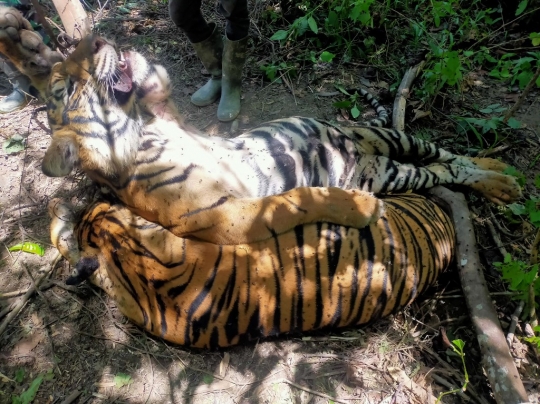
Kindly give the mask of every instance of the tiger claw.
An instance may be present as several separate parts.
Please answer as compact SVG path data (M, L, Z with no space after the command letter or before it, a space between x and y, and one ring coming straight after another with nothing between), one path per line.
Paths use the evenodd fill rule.
M515 178L511 176L492 171L486 171L485 178L472 185L473 188L481 193L490 201L499 205L503 205L515 202L522 197L522 192L520 187Z
M25 19L19 11L13 8L0 6L0 53L4 54L16 67L20 71L31 79L32 83L42 95L44 95L51 69L54 64L63 60L63 56L59 52L51 50L43 41L42 37L34 31L29 21Z

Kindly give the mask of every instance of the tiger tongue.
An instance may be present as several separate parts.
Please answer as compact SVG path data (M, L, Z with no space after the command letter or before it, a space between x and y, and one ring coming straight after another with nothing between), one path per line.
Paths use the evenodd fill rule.
M132 80L127 70L121 70L119 74L119 76L116 82L113 86L114 89L118 91L127 93L127 92L131 91L132 87Z

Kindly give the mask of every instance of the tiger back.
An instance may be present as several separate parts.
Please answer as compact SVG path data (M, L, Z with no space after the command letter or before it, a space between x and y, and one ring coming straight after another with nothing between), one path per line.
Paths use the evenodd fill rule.
M448 268L455 250L454 228L448 215L434 203L422 196L410 194L384 198L384 215L376 222L362 229L350 228L324 223L305 225L256 243L232 245L220 245L178 237L160 226L142 219L120 205L97 203L88 207L79 220L73 220L69 209L56 201L51 202L51 231L53 243L76 268L70 283L80 283L86 278L104 290L116 301L121 312L151 334L187 347L204 348L226 347L263 337L364 324L388 315L407 305L436 281L439 274Z

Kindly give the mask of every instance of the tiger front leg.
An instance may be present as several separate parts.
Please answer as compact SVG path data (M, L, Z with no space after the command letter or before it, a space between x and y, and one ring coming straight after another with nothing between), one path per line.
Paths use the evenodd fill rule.
M426 167L429 171L435 173L440 180L440 184L451 184L453 183L467 185L479 192L490 201L500 205L511 203L519 199L522 195L521 189L515 178L511 176L502 174L497 170L470 168L459 165L447 164L433 164Z
M40 35L34 31L29 21L25 19L19 11L13 8L0 6L0 52L8 58L16 67L20 71L31 79L33 85L39 92L43 99L47 98L45 94L52 66L56 63L63 60L63 56L59 53L50 49L43 41Z
M182 237L192 237L217 244L237 244L257 242L288 231L299 225L318 222L328 222L356 228L362 228L376 221L383 213L383 202L369 193L357 190L347 190L331 187L300 187L281 194L260 198L241 199L231 198L223 198L208 209L200 209L184 214L167 228L175 234ZM158 219L162 223L171 221L169 216Z

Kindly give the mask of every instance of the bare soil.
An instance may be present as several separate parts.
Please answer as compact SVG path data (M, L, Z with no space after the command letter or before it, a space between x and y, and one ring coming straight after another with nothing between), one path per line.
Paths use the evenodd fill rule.
M86 283L75 290L62 287L70 268L62 260L53 273L49 288L31 297L0 338L0 403L12 403L12 395L20 395L40 373L46 375L34 403L63 403L70 394L81 392L75 403L382 403L425 403L398 378L399 370L435 396L463 384L463 371L458 357L448 353L443 337L464 339L470 384L465 394L475 402L494 402L480 363L479 351L455 271L442 277L437 287L402 313L367 327L306 335L295 335L214 352L186 350L151 337L126 321L109 297ZM302 69L299 78L272 84L264 80L258 66L268 55L263 51L268 48L254 24L243 89L242 112L235 124L218 123L216 116L217 104L202 109L189 104L190 94L206 80L203 69L183 35L170 23L164 3L149 3L146 15L133 10L133 20L106 12L99 29L121 47L133 47L163 64L173 77L175 99L188 122L214 136L231 136L268 120L294 115L312 116L343 122L345 115L331 106L339 98L327 96L336 80L346 80L351 86L368 83L375 94L386 87L382 72L369 76L366 70L352 64ZM45 177L39 165L51 138L43 106L35 101L23 110L0 117L0 142L17 134L26 137L25 151L9 155L0 149L0 288L1 292L25 291L40 274L49 269L56 251L49 243L47 205L49 198L61 196L82 207L96 191L81 173L58 179ZM445 115L464 115L473 103L484 106L496 103L509 107L516 101L516 93L499 83L491 82L484 72L476 72L472 85L458 98L447 98L448 105L431 108L432 115L413 122L408 129L433 140L445 148L461 153L476 152L473 140L457 136ZM492 219L509 252L526 259L533 231L527 224L508 224L497 208L471 194L471 207L475 215L480 250L485 260L485 272L492 292L507 291L491 262L502 260L485 223ZM539 163L531 165L540 153L538 91L533 91L515 117L527 126L503 141L509 147L495 156L525 172L530 180L539 172ZM528 345L517 340L512 349L532 402L538 402L540 383L538 358ZM504 329L516 305L506 294L493 295ZM9 246L28 240L46 247L46 256L6 251ZM7 95L11 90L5 78L0 76L0 95ZM18 299L0 297L0 312ZM442 402L464 402L468 399L450 394ZM363 119L374 113L366 106ZM523 336L522 323L515 334ZM423 108L411 98L412 105Z

